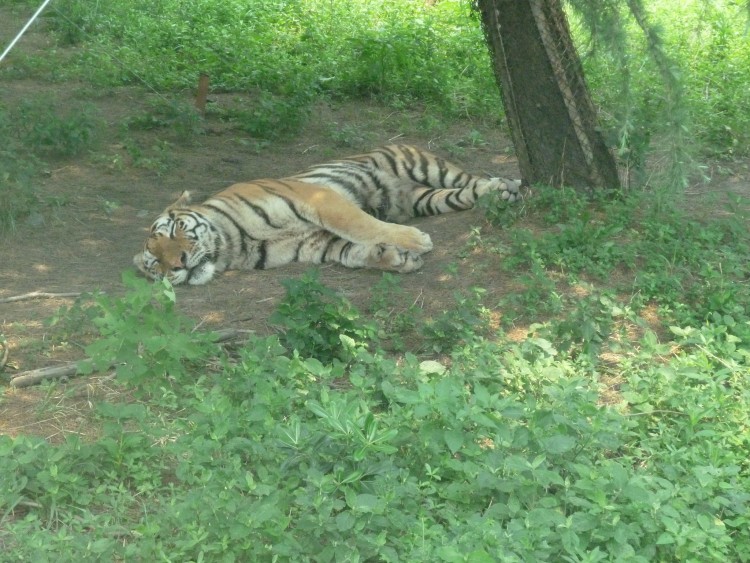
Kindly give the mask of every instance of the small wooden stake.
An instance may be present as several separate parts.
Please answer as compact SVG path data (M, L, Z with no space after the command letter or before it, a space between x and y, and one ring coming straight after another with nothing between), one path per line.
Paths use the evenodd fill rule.
M205 114L205 108L207 100L208 91L209 87L209 77L205 74L201 74L199 78L199 82L197 91L195 104L197 109L203 114Z

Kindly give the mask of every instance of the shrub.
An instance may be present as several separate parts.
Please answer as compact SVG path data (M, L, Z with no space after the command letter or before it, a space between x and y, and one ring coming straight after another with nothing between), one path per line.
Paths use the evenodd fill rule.
M286 279L282 283L286 289L286 293L269 320L282 330L280 337L281 341L290 351L295 350L303 357L315 358L325 363L337 358L346 361L351 355L354 347L366 345L377 333L373 326L362 319L360 313L345 298L320 283L316 270L311 270L297 279Z

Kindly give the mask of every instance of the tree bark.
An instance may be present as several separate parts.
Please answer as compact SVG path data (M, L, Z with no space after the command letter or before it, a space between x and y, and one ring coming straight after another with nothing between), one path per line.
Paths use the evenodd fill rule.
M483 27L492 58L522 176L526 183L539 183L557 186L563 185L586 188L618 188L620 184L615 160L597 127L596 111L589 95L581 64L571 38L567 20L559 0L477 0Z

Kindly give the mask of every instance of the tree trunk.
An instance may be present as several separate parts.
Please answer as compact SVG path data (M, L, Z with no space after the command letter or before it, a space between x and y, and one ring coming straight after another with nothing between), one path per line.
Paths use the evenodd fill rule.
M620 186L616 163L597 128L596 111L588 93L580 61L573 45L566 18L559 0L478 0L483 26L493 62L522 176L526 182L589 188L616 188Z

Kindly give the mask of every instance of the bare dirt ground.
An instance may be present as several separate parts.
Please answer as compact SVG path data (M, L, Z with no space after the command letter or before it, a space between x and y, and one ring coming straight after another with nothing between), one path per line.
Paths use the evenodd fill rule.
M258 151L247 147L234 131L222 131L220 124L208 125L211 132L189 145L171 145L168 169L158 174L125 164L121 170L113 170L88 157L54 164L38 186L42 201L52 202L20 223L17 233L3 243L0 277L0 298L32 291L55 292L87 292L99 290L115 295L122 291L121 272L131 267L133 255L140 250L154 217L186 188L197 201L235 182L264 177L282 177L317 162L356 152L366 147L339 147L327 132L334 122L368 131L373 147L393 140L427 147L450 158L440 143L455 143L462 154L460 162L467 170L517 176L513 160L495 149L509 145L500 135L482 147L460 148L462 131L439 133L435 138L401 133L399 124L419 116L407 114L388 115L386 109L349 103L335 108L319 106L305 131L287 142L275 143ZM265 321L284 291L279 281L309 269L309 265L295 265L267 271L228 272L204 287L178 287L178 308L208 326L229 326L266 332ZM471 277L472 268L463 268L459 281L445 274L446 263L456 262L473 226L484 223L480 213L473 211L414 221L433 237L436 248L427 258L424 270L404 277L402 285L408 292L423 296L425 307L440 306L446 290L449 295L460 285L479 284L480 279ZM13 335L42 327L44 320L70 299L37 299L2 304L2 332L11 339L12 369L27 369L51 363L44 352L37 354L24 353ZM356 303L367 303L371 286L381 278L380 272L347 269L334 264L321 267L321 280ZM115 108L119 103L136 112L144 94L126 90L107 100L108 114L127 113L128 108ZM147 134L158 137L159 131Z
M123 122L147 112L155 96L141 88L125 88L96 92L80 84L52 83L25 78L0 84L4 104L43 94L52 96L61 107L86 100L102 119L95 146L85 155L63 160L48 160L48 170L36 180L41 207L20 222L15 234L0 240L0 299L29 292L89 292L100 290L115 296L124 293L121 276L141 247L153 218L187 188L197 201L237 181L289 175L310 165L393 142L419 145L449 159L471 172L512 177L519 176L509 141L501 129L463 121L446 126L429 121L417 110L397 112L367 103L336 103L319 105L302 131L288 140L263 144L210 115L201 123L206 133L183 140L169 128L123 131ZM403 276L401 284L407 298L422 305L427 315L451 307L455 290L479 285L487 290L483 302L492 307L508 290L508 277L499 266L500 257L466 249L472 228L485 225L480 211L472 210L413 222L431 236L436 246L420 272ZM226 273L205 286L177 288L178 309L208 328L231 327L269 333L268 318L284 293L281 280L303 273L309 266L297 265L274 270ZM51 388L7 389L0 399L0 434L36 434L56 441L71 432L85 432L86 415L95 399L119 392L100 377L82 378ZM71 305L72 297L0 303L0 332L7 340L9 356L0 384L22 371L83 358L81 342L63 341L45 322L63 305ZM382 273L330 265L320 268L322 282L346 296L359 309L365 308ZM711 191L750 193L747 165L718 168L715 182L692 193L695 202ZM210 95L214 108L239 104L253 107L252 95ZM148 158L136 159L125 144L141 146ZM44 36L32 36L30 46L44 48ZM186 91L182 101L190 103L193 95ZM459 275L449 273L454 264Z

